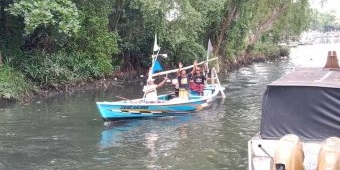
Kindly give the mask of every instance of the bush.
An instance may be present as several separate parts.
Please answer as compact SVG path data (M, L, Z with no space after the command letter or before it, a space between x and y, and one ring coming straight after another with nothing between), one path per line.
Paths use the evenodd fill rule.
M99 62L94 60L86 56L83 56L86 54L78 52L74 52L68 55L70 56L66 58L67 62L65 63L68 69L70 69L76 75L77 79L77 81L92 78L97 78L101 75L103 74L103 70L97 63ZM110 71L112 71L111 68Z
M0 67L0 98L3 99L8 99L21 100L30 96L31 92L36 89L35 88L32 83L29 82L21 72L16 71L11 67L6 64L1 66Z
M283 56L288 56L289 54L289 50L288 48L284 48L279 46L272 43L263 43L259 42L254 45L254 50L253 48L254 53L258 53L268 57L272 59L277 58Z
M78 78L76 74L71 70L67 67L71 65L68 60L68 56L64 53L49 54L39 53L29 54L22 58L22 59L19 63L23 73L29 78L33 81L38 83L44 86L55 86L59 84L75 82Z
M64 84L70 84L89 79L93 78L97 78L103 74L102 65L98 64L100 61L92 59L86 56L81 52L74 52L70 54L60 51L61 52L51 54L41 53L28 54L20 59L18 63L23 73L34 82L43 86L48 86L55 87Z

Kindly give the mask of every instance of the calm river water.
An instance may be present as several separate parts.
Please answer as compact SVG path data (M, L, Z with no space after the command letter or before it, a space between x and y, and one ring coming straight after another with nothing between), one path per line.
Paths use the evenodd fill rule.
M340 44L320 44L309 46L299 46L292 49L290 58L282 61L259 63L246 67L220 78L226 89L226 100L218 99L212 107L203 111L180 117L176 117L119 121L105 125L96 109L95 102L105 100L119 100L115 95L131 98L142 96L142 85L134 84L124 87L117 87L106 90L86 91L60 95L49 99L36 101L24 105L16 104L0 110L0 170L54 170L58 169L63 170L79 169L86 170L136 169L207 170L221 169L238 170L247 170L247 142L259 129L261 114L261 101L266 84L293 70L296 66L305 65L323 65L327 55L327 50L340 50Z

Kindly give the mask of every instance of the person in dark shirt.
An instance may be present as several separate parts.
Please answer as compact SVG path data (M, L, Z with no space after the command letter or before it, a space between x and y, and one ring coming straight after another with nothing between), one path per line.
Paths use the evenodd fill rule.
M190 73L188 75L185 69L182 69L183 65L181 62L179 64L178 77L177 77L180 90L181 88L184 89L189 90L189 85L193 71Z
M178 74L177 80L178 78L179 95L180 98L184 99L188 99L189 95L188 89L189 91L189 85L191 78L191 77L193 73L193 69L191 73L187 74L185 69L182 69L183 65L180 61L179 65Z
M192 75L191 80L192 80L190 84L190 90L193 91L197 92L199 95L203 95L203 91L205 86L206 78L203 74L201 68L197 66L195 66L193 70L194 70L194 74Z

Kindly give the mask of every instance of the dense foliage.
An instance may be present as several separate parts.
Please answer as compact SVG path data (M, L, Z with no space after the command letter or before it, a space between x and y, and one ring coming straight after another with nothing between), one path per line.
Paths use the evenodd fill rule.
M311 20L311 29L323 32L327 32L337 30L339 31L340 29L340 22L338 18L338 22L333 22L336 21L336 17L334 14L330 13L319 13L319 12L314 10L313 12L313 16L314 16Z
M35 90L33 85L26 79L24 75L6 64L0 67L0 98L5 99L24 99L28 98L33 90Z
M31 0L27 1L19 1L15 3L9 5L8 11L15 16L19 16L23 17L23 21L25 25L25 34L31 34L40 27L44 27L44 29L57 29L57 31L64 34L69 35L76 33L80 29L78 17L79 17L77 8L75 4L70 1L66 0L40 0L34 1Z
M310 27L311 13L308 0L186 0L45 0L1 0L0 5L0 60L6 63L6 69L23 74L24 81L31 82L42 87L56 87L60 85L101 78L119 72L127 74L132 78L144 73L150 65L150 57L152 53L154 38L156 33L158 38L158 44L161 48L160 53L167 53L170 57L163 59L168 67L175 67L179 61L189 64L196 60L203 60L206 56L207 41L211 39L214 49L214 55L220 56L221 61L234 59L257 53L272 55L277 42L288 37L294 37ZM18 95L12 95L13 98L19 98ZM0 95L4 96L4 92L0 91Z

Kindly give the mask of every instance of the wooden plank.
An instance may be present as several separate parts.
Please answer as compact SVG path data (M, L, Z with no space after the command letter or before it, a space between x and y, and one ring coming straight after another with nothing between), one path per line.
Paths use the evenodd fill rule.
M174 70L170 70L157 73L151 74L152 77L157 76L165 75L170 73L174 73L178 71L178 69L172 69ZM180 68L183 69L189 69L194 67L194 65L191 65L186 67ZM203 62L197 63L197 65L201 65L207 62L205 61L201 61ZM214 58L208 60L210 61L213 61L218 59L218 57Z

